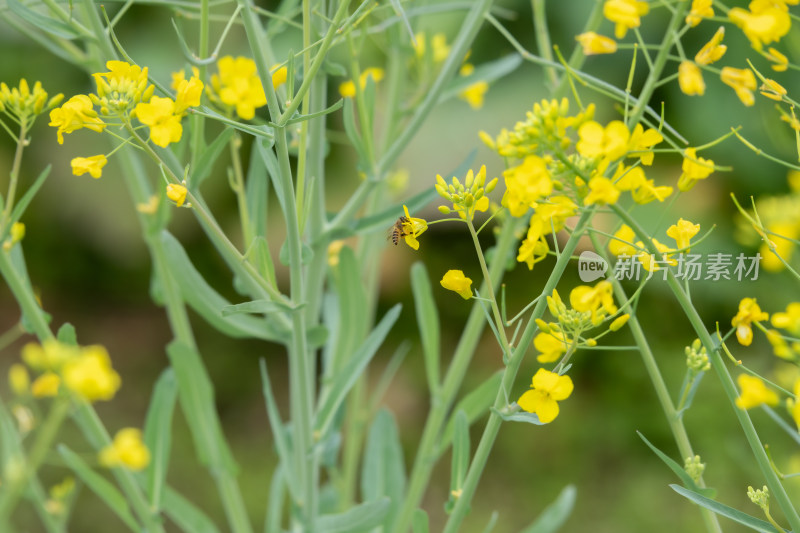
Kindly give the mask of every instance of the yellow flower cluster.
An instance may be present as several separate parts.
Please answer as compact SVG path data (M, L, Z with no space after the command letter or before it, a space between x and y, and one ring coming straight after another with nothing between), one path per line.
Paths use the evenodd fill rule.
M365 90L369 80L372 79L375 84L383 80L385 73L383 69L375 67L371 67L364 70L359 77L359 88L361 91ZM339 91L341 96L345 98L354 98L356 95L356 88L354 80L349 80L340 84Z
M31 89L25 79L21 79L18 86L10 89L5 83L0 83L0 111L7 114L19 123L29 125L28 120L33 120L37 116L53 108L63 100L63 94L57 94L48 100L48 94L42 87L41 82L36 81Z
M700 231L700 225L681 218L678 222L667 229L666 234L676 241L676 248L672 248L660 242L656 238L651 239L652 243L658 251L660 256L657 262L655 255L651 254L642 241L637 241L635 233L632 228L624 224L615 232L608 245L609 251L616 256L637 257L646 271L651 272L660 270L662 264L677 265L676 253L690 251L690 240Z
M101 465L109 468L122 467L135 471L141 471L150 463L150 453L142 439L142 434L140 430L136 428L126 428L118 431L111 444L100 451L98 459Z
M498 182L498 178L493 178L487 185L486 180L486 169L483 165L476 176L471 168L465 177L463 185L458 178L454 176L449 185L442 176L437 174L435 187L439 195L452 203L452 209L447 206L440 206L439 211L445 214L455 211L463 219L472 221L476 211L485 212L489 206L489 198L485 194L492 193Z
M255 63L252 59L240 56L235 58L231 56L224 56L217 63L218 73L211 76L211 89L208 94L210 98L230 110L235 110L237 116L245 120L250 120L254 118L256 109L267 104L266 95ZM274 66L271 73L273 88L277 89L281 85L287 81L287 68Z
M121 378L112 367L110 358L105 348L98 345L82 347L67 345L51 338L41 344L29 343L22 349L22 360L33 370L40 374L33 382L30 389L34 397L52 397L58 394L62 386L77 397L90 402L112 399L121 384ZM20 365L13 368L10 377L13 389L18 393L27 386L28 379L26 369Z

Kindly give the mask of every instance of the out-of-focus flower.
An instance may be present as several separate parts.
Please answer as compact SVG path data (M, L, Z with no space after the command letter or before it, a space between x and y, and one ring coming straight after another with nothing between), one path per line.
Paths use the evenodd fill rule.
M150 453L142 440L142 435L140 430L136 428L126 428L118 431L113 440L112 444L101 450L99 454L99 460L100 464L108 468L117 467L123 467L135 471L143 470L150 463Z
M669 237L673 238L676 242L677 249L685 249L688 253L691 239L700 231L700 224L695 224L682 218L680 218L678 222L667 229L666 233Z
M236 114L244 120L250 120L254 118L256 109L267 104L267 101L263 86L257 72L257 67L252 59L240 56L235 58L231 56L224 56L217 63L219 73L212 75L211 80L212 91L210 96L230 108L235 108Z
M105 348L98 345L82 348L79 357L68 360L64 365L62 371L63 380L66 387L82 398L90 402L112 399L121 384L120 375L112 368L110 358Z
M679 65L678 72L678 78L680 90L687 95L703 95L706 87L702 75L700 68L694 63L690 61L684 61Z
M707 178L713 172L714 163L712 160L699 157L696 154L696 148L687 148L684 152L684 157L682 165L682 173L678 181L678 189L685 192L691 190L697 181Z
M763 380L757 377L744 374L740 374L737 379L738 384L741 392L735 403L741 409L749 409L760 406L764 404L771 406L777 405L779 401L779 397L775 391L768 389Z
M606 18L615 24L615 35L618 40L624 38L628 30L639 27L641 23L641 16L646 15L649 11L649 5L646 1L630 0L606 0L603 7L603 13Z
M582 47L584 55L588 55L611 54L617 52L617 43L612 39L590 31L577 35L576 39Z
M703 18L714 17L714 12L712 6L712 0L693 0L690 12L686 17L685 21L689 26L694 27L698 25Z
M101 177L103 167L107 164L107 159L105 155L101 154L86 158L82 157L72 158L71 163L73 175L80 176L88 172L92 177L96 179Z
M773 2L769 0L752 0L749 5L749 11L738 7L731 8L728 14L729 19L743 31L754 49L761 50L763 45L778 41L787 34L791 26L791 20L786 5L780 2Z
M366 88L369 79L371 78L376 84L382 80L385 74L383 69L373 67L364 70L359 77L359 86L362 91ZM355 83L351 80L342 83L339 88L340 95L345 98L354 98L356 95L356 90Z
M470 299L472 296L471 286L472 280L464 275L463 271L459 270L449 270L443 277L440 283L443 288L453 291L457 293L466 300Z
M736 330L736 335L739 343L745 346L749 346L752 342L752 336L753 336L751 324L769 319L769 314L761 310L754 298L743 298L740 302L738 312L732 320L732 325Z
M756 80L752 71L748 69L738 69L731 67L723 67L721 74L721 80L727 85L733 88L741 102L747 106L752 106L755 100L752 92L757 88Z

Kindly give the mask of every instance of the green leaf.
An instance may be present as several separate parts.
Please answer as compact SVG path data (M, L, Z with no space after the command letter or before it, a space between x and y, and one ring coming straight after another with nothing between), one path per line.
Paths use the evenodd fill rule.
M49 175L51 169L51 165L47 165L43 171L39 175L34 182L20 199L14 207L11 214L11 222L18 222L37 193L42 186ZM15 0L10 0L9 5L11 1Z
M353 102L353 98L347 98L344 103L343 118L343 125L347 136L356 152L358 157L358 161L366 161L366 154L361 136L356 125L356 113L355 106Z
M305 242L301 242L301 264L306 265L310 263L314 255L313 251ZM288 239L282 245L279 254L279 261L285 266L290 266L290 261L288 245Z
M171 437L172 419L177 397L177 386L174 371L170 367L162 372L153 390L144 426L144 441L151 455L151 459L146 472L146 490L150 506L155 512L162 510L163 496L163 488L165 487L171 447Z
M230 128L225 128L216 138L212 143L205 148L195 167L191 170L188 183L192 190L196 191L204 180L209 176L213 168L215 162L234 134L234 129Z
M281 533L281 526L285 495L284 487L285 485L285 477L283 473L283 468L280 463L274 470L270 486L267 511L265 521L265 533Z
M365 335L364 326L368 321L365 314L368 307L367 298L361 276L361 268L351 247L345 246L339 251L339 266L332 272L338 312L334 316L326 317L329 328L334 334L331 345L332 351L325 361L324 375L327 380L332 381L337 374L350 358Z
M274 138L272 129L265 125L261 126L257 126L245 123L242 123L220 114L210 108L203 106L191 108L190 113L195 114L209 118L230 126L238 130L263 139L272 142Z
M770 407L766 405L761 405L762 409L767 413L769 417L775 421L778 426L785 431L787 435L793 439L798 444L800 444L800 433L798 433L797 427L789 424L777 413Z
M502 370L499 370L487 379L458 402L453 411L455 413L462 411L465 413L470 424L487 412L489 408L494 402L502 380ZM443 454L450 445L452 440L454 431L455 417L451 417L447 424L440 440L440 444L437 450L437 456Z
M390 0L394 11L395 11L396 15L402 19L403 23L411 38L412 42L416 39L415 38L411 25L401 4L399 0Z
M14 423L8 411L4 402L0 402L0 466L4 471L11 461L23 461L21 439Z
M518 54L514 53L501 58L481 65L476 67L473 73L468 76L458 76L454 78L449 85L442 93L440 98L440 102L453 97L457 95L471 85L480 81L492 82L511 73L521 65L523 61L522 57Z
M418 262L411 267L411 281L415 304L416 315L422 343L429 389L433 395L440 389L440 322L432 291L431 284L425 267L422 263Z
M483 531L483 533L491 533L495 526L499 517L499 513L497 511L493 511L492 515L491 515L489 520Z
M177 492L169 487L166 487L163 499L163 506L165 514L181 528L185 533L219 533L217 526L197 507Z
M451 466L451 491L456 491L461 489L468 470L470 457L470 447L469 424L466 413L462 410L458 410L455 416L455 425Z
M133 531L141 531L142 529L133 516L125 498L116 488L113 484L90 468L78 455L62 444L58 446L58 451L66 464L95 494L101 500Z
M320 408L316 414L315 429L324 435L327 431L336 413L350 390L364 371L399 316L402 306L398 303L388 311L380 322L365 340L361 346L343 368L335 374L331 386L320 400Z
M78 346L77 340L77 336L76 331L73 325L69 323L64 323L59 329L56 336L58 341L64 344L74 346Z
M226 471L232 476L236 474L237 467L223 435L215 405L213 387L198 352L192 347L177 340L167 345L167 352L177 379L180 402L192 434L199 461L213 470L218 469Z
M70 40L77 39L80 35L72 26L61 21L51 18L29 8L17 0L7 0L7 5L13 13L32 25L54 36Z
M716 494L716 490L712 488L700 488L682 466L662 452L646 439L642 433L637 431L638 435L653 452L675 473L682 482L684 486L693 491L713 498Z
M529 423L535 425L546 425L538 419L538 415L522 411L513 413L508 413L492 408L492 411L505 421Z
M399 438L396 422L390 411L381 408L370 428L366 443L361 474L361 492L363 501L371 501L386 496L390 502L384 522L387 529L391 526L403 500L406 483L406 478L402 447Z
M286 474L284 478L295 499L299 501L301 497L300 491L296 484L292 459L289 442L287 440L279 410L272 391L271 384L267 369L266 361L262 358L259 362L262 380L262 390L266 404L268 419L272 432L275 445L278 455L280 466Z
M416 509L412 518L412 529L413 533L429 533L429 518L427 512L422 509Z
M389 498L384 498L360 504L340 514L322 516L318 519L316 532L320 533L356 533L368 530L382 524L390 506Z
M305 115L297 115L286 121L286 126L314 119L334 112L342 108L344 104L344 99L341 99L334 104L323 110ZM275 125L270 122L269 125L274 127Z
M757 531L768 533L779 533L777 529L769 523L728 506L715 501L694 491L675 484L668 485L679 494L699 505L710 510L715 513L728 518Z
M553 533L559 530L566 521L571 513L574 506L577 491L573 485L567 485L561 492L557 499L542 511L533 524L520 533Z
M347 77L347 71L345 67L339 63L330 60L326 58L322 65L322 69L328 74L334 77Z
M169 232L163 231L160 236L164 246L165 254L170 271L181 274L174 277L180 288L183 299L211 325L228 336L236 338L256 338L276 342L282 342L287 338L288 332L279 331L272 323L260 318L244 315L222 316L219 309L230 307L230 303L212 288L195 268L182 246Z
M248 302L226 306L221 309L221 313L223 317L238 314L266 314L281 311L287 311L287 307L278 303L267 300L257 300Z
M250 225L253 229L256 236L266 239L267 231L268 208L269 200L269 179L267 175L267 168L263 158L254 145L251 150L247 172L245 185L248 214L250 218Z

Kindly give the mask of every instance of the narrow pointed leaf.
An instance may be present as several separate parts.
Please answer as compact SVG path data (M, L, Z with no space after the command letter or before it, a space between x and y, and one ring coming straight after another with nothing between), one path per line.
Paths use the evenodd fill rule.
M174 522L186 533L219 533L219 529L203 511L170 487L166 487L164 492L163 505L165 514Z
M429 533L429 518L427 512L422 509L416 509L413 516L412 521L412 529L413 533Z
M362 499L366 501L376 500L386 496L391 501L384 523L387 528L391 526L402 502L406 483L406 478L402 447L399 438L397 426L393 416L387 409L380 409L371 427L367 438L362 469L361 484Z
M777 529L769 523L711 499L698 493L676 484L668 485L679 494L699 505L710 510L715 513L728 518L757 531L765 533L779 533Z
M51 169L51 165L47 165L43 171L39 175L34 182L22 196L14 207L11 214L11 222L18 222L37 193L44 183L48 176Z
M188 181L189 185L193 190L197 190L200 185L210 174L213 168L215 162L234 134L234 129L230 128L225 128L217 137L215 140L204 149L203 154L198 161L195 168L191 169L190 176Z
M150 507L156 511L162 509L163 497L163 488L165 487L171 447L172 419L177 397L177 385L173 369L169 368L163 371L154 388L144 426L144 441L151 455L151 459L146 472L146 490Z
M502 371L498 371L491 376L457 403L453 411L455 414L460 411L464 411L470 424L487 412L494 402L502 380ZM437 455L444 453L451 443L453 437L455 418L451 417L447 424L440 440L440 444L437 450Z
M562 491L556 500L543 510L532 525L521 532L523 533L554 533L560 529L569 517L574 506L577 492L573 485L568 485Z
M414 298L417 321L421 338L429 389L433 395L440 389L440 326L438 313L434 300L430 280L424 265L418 261L411 267L411 281Z
M357 533L366 531L383 523L390 506L389 498L384 498L360 504L340 514L322 516L318 519L317 526L318 533Z
M75 39L80 35L78 31L74 29L67 23L51 18L29 8L17 0L7 0L7 4L9 8L13 13L32 25L54 36L70 40Z
M296 476L292 473L294 472L291 452L285 435L283 423L272 390L270 379L268 374L266 361L263 358L259 361L262 380L262 390L266 404L268 419L272 432L280 464L279 468L285 473L283 477L296 499L300 498L299 488L295 484Z
M714 497L716 494L716 490L712 488L700 488L682 466L662 452L646 439L642 433L637 431L638 435L653 452L675 473L682 482L684 486L693 491L709 497Z

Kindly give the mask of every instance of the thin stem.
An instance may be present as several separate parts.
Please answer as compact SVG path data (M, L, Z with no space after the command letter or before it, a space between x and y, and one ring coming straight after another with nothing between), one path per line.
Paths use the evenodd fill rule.
M234 133L229 144L233 171L233 187L236 194L242 232L244 248L248 249L254 238L253 230L251 224L247 202L247 198L242 167L240 149L242 143L241 138L238 133Z
M6 226L10 221L10 216L13 208L19 177L23 152L28 143L27 137L27 120L22 120L19 135L17 138L17 144L10 174L9 186L5 204L0 222L0 233L5 233Z
M533 24L539 52L540 56L549 61L553 61L552 47L549 35L549 30L546 18L546 9L545 0L532 0ZM549 81L551 88L555 88L558 82L558 78L554 67L545 67L545 73Z

